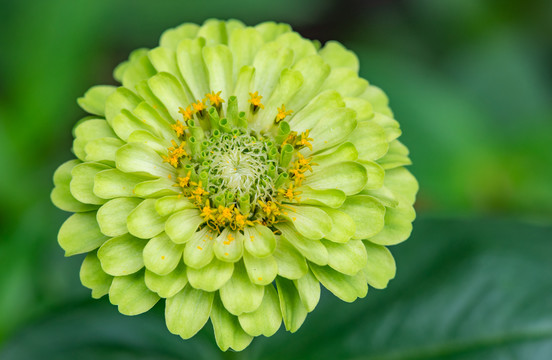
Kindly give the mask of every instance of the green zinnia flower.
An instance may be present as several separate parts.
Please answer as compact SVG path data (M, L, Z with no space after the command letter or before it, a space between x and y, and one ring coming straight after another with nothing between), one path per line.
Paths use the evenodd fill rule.
M77 103L90 114L75 126L73 151L77 158L61 165L55 173L52 200L59 208L73 213L62 226L57 240L68 256L87 253L80 271L81 280L96 299L107 294L122 314L135 315L148 311L161 299L166 299L165 315L168 331L189 339L210 320L220 349L244 349L256 335L272 336L283 322L287 330L295 333L320 300L320 283L343 301L351 302L367 295L368 285L381 290L395 274L395 262L387 248L408 238L415 215L412 205L417 191L416 179L402 166L410 164L406 147L397 140L401 132L382 91L358 76L358 57L335 41L321 48L318 42L304 39L284 24L264 23L250 28L237 21L208 20L202 27L189 23L164 32L158 48L136 50L113 73L122 86L94 86Z

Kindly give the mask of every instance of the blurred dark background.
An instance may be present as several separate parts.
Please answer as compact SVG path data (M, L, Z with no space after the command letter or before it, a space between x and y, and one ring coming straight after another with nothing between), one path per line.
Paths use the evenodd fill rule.
M378 311L375 328L358 328L331 349L343 349L327 358L489 358L552 359L552 230L552 2L547 0L373 0L282 0L276 1L66 0L0 0L0 358L19 359L32 358L32 351L50 358L182 358L182 345L203 352L204 359L219 356L212 346L212 336L204 332L200 340L184 342L166 332L158 306L152 314L130 319L118 314L106 299L92 302L77 278L81 257L66 259L56 241L57 229L68 215L54 208L49 199L53 172L60 163L71 158L71 128L84 114L75 100L94 84L114 84L112 69L137 47L155 48L162 30L187 22L201 23L208 18L236 18L251 26L266 20L286 22L305 37L322 41L338 40L357 53L361 64L361 75L385 91L403 130L402 141L409 147L420 189L417 203L418 217L412 239L392 249L398 260L398 277L385 292L374 292L353 305L335 302L327 295L298 335L277 335L275 340L258 340L246 358L268 358L263 351L291 338L306 359L316 352L307 346L318 346L333 333L324 334L316 324L332 328L332 321L321 322L335 306L346 315L333 321L342 325L330 331L347 334L347 321ZM421 343L411 334L429 329L441 329L424 340L436 348L427 353L415 347ZM420 317L403 324L404 330L389 331L391 318L412 315ZM480 311L480 323L468 323L459 308ZM467 291L485 275L494 274L481 288ZM488 296L497 302L486 303L488 313L477 307ZM363 341L358 334L373 340L369 348L362 348ZM489 321L495 326L472 338ZM419 281L420 288L404 288L409 281ZM472 300L451 308L453 301L466 301L469 292ZM421 307L424 297L435 307ZM152 346L140 339L156 339ZM375 340L382 327L388 331ZM157 352L164 343L166 354Z

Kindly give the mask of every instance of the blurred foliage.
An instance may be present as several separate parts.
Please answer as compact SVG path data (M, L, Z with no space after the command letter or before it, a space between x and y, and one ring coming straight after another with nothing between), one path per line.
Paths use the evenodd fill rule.
M65 259L55 240L58 228L66 216L50 204L51 175L57 166L71 157L71 128L83 114L74 101L92 85L113 82L110 72L135 47L154 47L163 29L188 21L200 23L208 17L237 18L251 25L267 20L286 21L305 36L323 41L337 39L359 54L362 75L386 91L405 135L401 138L410 148L414 164L412 168L421 185L417 212L441 217L466 216L517 218L550 225L552 212L552 4L546 0L408 0L398 1L326 0L233 1L61 0L0 0L0 232L0 342L5 341L9 352L39 340L45 331L53 342L58 330L62 349L68 345L75 327L82 329L81 338L93 337L71 351L83 355L87 350L120 352L120 359L137 358L136 351L144 350L143 358L178 357L190 347L211 355L210 338L188 345L175 337L159 339L160 318L125 318L104 303L89 304L87 291L78 282L79 259ZM539 299L538 288L516 289L513 285L550 287L541 274L550 274L549 261L528 261L540 253L551 253L550 234L528 226L482 221L468 222L469 236L458 238L464 224L428 221L416 223L416 237L392 250L398 254L399 276L388 291L369 295L370 299L347 306L326 298L327 310L306 323L298 335L280 335L278 342L262 342L251 350L251 358L291 342L290 350L326 356L363 356L360 335L381 343L369 344L383 358L424 358L424 348L440 349L444 343L463 344L465 334L478 335L473 324L457 323L466 307L442 307L434 313L425 303L446 304L454 299L470 301L486 294L496 297L485 306L505 304L502 312L486 306L477 308L489 328L482 329L487 351L502 341L499 326L515 329L505 337L523 343L525 325L534 324L548 342L530 349L498 347L497 353L475 353L474 358L500 358L501 351L519 358L550 358L550 298ZM356 317L369 323L355 335L352 331L336 337L344 344L328 341ZM433 328L451 330L433 334L419 344L421 353L409 353L418 329L425 333ZM524 304L528 312L545 313L540 323L532 316L515 321ZM132 332L134 340L100 326L101 319L111 326ZM455 241L466 240L465 260L451 256L459 248ZM514 297L527 290L538 302ZM397 318L413 319L397 329ZM385 346L398 346L397 354L385 352ZM137 325L146 327L141 335L135 332ZM397 332L398 339L392 339L386 331ZM530 337L530 344L543 343ZM497 277L490 279L483 269ZM384 328L379 338L373 334ZM330 343L337 347L329 353ZM161 352L164 343L169 352Z

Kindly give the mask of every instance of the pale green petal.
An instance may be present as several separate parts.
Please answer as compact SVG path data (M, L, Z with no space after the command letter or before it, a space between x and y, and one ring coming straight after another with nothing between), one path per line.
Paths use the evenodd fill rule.
M229 38L229 47L232 52L234 61L233 64L233 70L234 78L237 78L238 74L243 66L250 65L252 64L255 55L263 43L261 35L253 28L242 28L234 31Z
M241 326L250 336L258 336L262 335L269 337L275 334L280 327L282 319L278 295L273 285L265 286L264 296L261 304L258 309L253 312L241 314L238 319Z
M146 268L150 271L158 275L164 275L168 274L174 270L182 260L183 255L184 245L180 245L173 243L165 233L163 233L153 238L148 242L143 251L143 258Z
M185 23L177 27L169 29L163 32L160 39L160 46L172 49L176 49L179 42L184 39L190 39L195 37L200 27L196 24L190 23Z
M219 259L223 261L234 262L240 260L243 254L244 242L244 236L239 232L235 231L231 231L226 227L221 233L214 241L213 249L215 256Z
M58 234L58 242L62 249L65 250L65 256L71 256L77 254L85 253L93 250L101 246L109 238L101 233L99 226L96 220L96 213L94 210L93 212L77 213L69 217L62 225Z
M243 256L244 262L250 281L255 284L262 285L267 285L271 283L275 278L278 272L278 266L277 262L273 256L268 256L263 258L259 258L245 251Z
M161 196L165 196L178 194L177 188L174 181L168 178L157 178L159 179L145 181L140 183L136 185L134 189L135 195L140 197L147 198L157 198Z
M237 317L230 314L225 308L217 297L214 302L211 314L211 322L212 322L215 335L215 339L217 344L221 350L225 351L231 348L236 351L240 351L246 348L252 341L253 337L247 334L241 327Z
M175 168L163 161L160 155L150 148L141 144L133 143L131 144L126 144L117 151L116 156L116 160L117 168L122 171L128 173L134 173L138 175L163 177L176 176Z
M91 87L84 95L84 96L77 99L77 102L82 109L89 113L97 115L104 116L105 112L105 104L107 97L113 93L116 88L110 85L100 85Z
M133 197L136 195L134 189L137 184L147 179L147 178L138 175L125 173L117 169L110 169L108 170L104 170L97 173L94 179L94 194L104 199L111 199L121 197Z
M308 186L302 186L295 189L301 192L299 196L297 203L314 205L327 206L333 208L337 208L341 206L345 200L346 196L344 192L336 189L318 190L313 189Z
M184 339L192 338L206 323L209 318L211 311L214 297L214 293L210 293L195 289L188 284L177 294L166 300L165 315L166 324L169 331L174 334L180 336Z
M205 38L197 38L193 40L187 39L180 42L177 48L177 62L180 72L192 94L197 99L202 99L209 91L208 76L204 61L203 62L202 50L205 44Z
M357 122L355 118L356 114L353 110L346 108L334 108L327 112L322 120L315 125L311 130L309 136L313 139L312 143L312 152L318 152L342 143L353 131L357 126ZM307 152L307 148L303 151Z
M349 136L348 140L354 144L358 152L358 158L362 160L377 160L387 153L389 146L383 128L374 122L372 121L359 122L356 129Z
M344 99L346 106L356 112L356 118L358 122L371 119L374 117L374 112L372 104L367 100L356 97L345 97Z
M165 230L173 242L180 244L187 242L197 230L198 226L205 221L199 216L199 211L196 209L185 209L171 215L167 220L165 226Z
M114 237L128 233L127 224L127 215L141 203L142 199L132 198L116 198L105 203L97 212L97 220L102 233L108 236Z
M307 273L308 267L305 258L286 240L280 236L277 240L277 245L273 255L277 262L278 266L278 275L292 280L301 278Z
M293 281L297 290L301 300L304 306L308 312L312 312L315 308L319 301L320 297L320 283L312 273L310 270L306 275L299 279Z
M368 180L366 168L359 163L347 161L349 162L342 162L320 168L316 166L312 175L308 175L305 179L304 184L309 186L314 189L324 190L325 189L337 189L342 191L347 195L353 195L361 191L365 186Z
M326 62L334 68L343 67L350 69L358 73L359 67L359 62L357 56L351 51L346 49L343 45L336 41L328 41L324 46L319 52L319 53Z
M209 88L213 91L217 92L222 91L220 95L223 99L228 99L229 96L233 95L232 92L234 88L233 79L233 60L231 51L226 45L217 45L215 46L207 46L203 48L203 57L209 76Z
M127 226L129 233L139 238L145 239L149 239L159 234L164 230L165 226L166 217L162 217L156 212L155 205L156 199L146 199L141 203L132 211L129 214L127 218Z
M165 275L159 275L148 270L145 271L145 282L147 287L158 294L161 298L168 298L172 297L182 290L187 283L186 268L182 261L173 271Z
M132 274L143 268L144 264L142 252L148 241L137 238L128 234L126 234L111 239L105 242L98 250L97 255L102 265L103 270L108 274L114 276L122 276Z
M352 276L346 275L334 270L328 266L321 267L314 264L309 264L310 267L316 277L322 284L325 287L336 296L342 300L348 302L353 302L358 298L362 298L366 296L368 289L368 287L362 273Z
M249 226L244 229L244 236L245 234L244 242L245 250L251 254L257 257L262 258L268 256L273 253L276 246L276 242L275 237L272 231L268 228L260 224L255 224L253 227Z
M312 162L316 164L321 168L338 163L354 161L358 159L358 153L354 145L350 142L346 142L341 145L335 149L330 149L318 154L313 156Z
M81 163L80 161L75 159L66 162L57 168L54 174L53 180L55 187L51 193L51 199L55 206L65 211L72 212L83 212L97 209L96 205L82 203L74 198L70 191L70 184L72 177L71 172L73 168Z
M303 58L293 66L293 70L300 72L303 76L303 84L302 86L288 103L286 103L287 108L291 109L296 112L300 110L318 93L320 88L330 72L330 67L324 62L320 56L314 55Z
M80 282L86 287L92 290L92 297L96 299L100 298L108 293L113 279L113 277L105 273L101 267L101 263L97 257L96 252L89 252L83 262L80 269Z
M71 173L72 178L70 184L70 191L74 198L81 202L91 204L100 205L106 202L105 200L97 196L94 192L94 178L96 174L103 170L110 169L110 167L106 165L98 163L84 163L75 166L72 170Z
M282 216L289 220L301 235L309 239L314 239L314 240L323 238L325 234L330 233L332 225L332 220L324 211L317 207L311 206L300 206L286 205L283 211Z
M199 269L207 265L212 261L214 256L213 249L214 241L218 235L213 232L207 227L204 228L194 233L190 240L187 243L184 250L184 261L187 266L197 269Z
M101 139L90 140L84 147L84 151L86 154L85 161L108 161L114 164L116 151L125 144L122 140L114 138L99 138Z
M149 87L155 96L163 103L173 120L179 119L182 117L178 112L180 107L186 107L192 100L188 99L184 90L179 80L169 73L161 72L149 79L148 82Z
M232 277L220 288L219 292L221 300L227 310L232 314L237 316L243 313L248 313L256 310L261 304L264 294L264 286L251 283L244 265L242 261L235 263L234 271Z
M363 241L367 254L368 259L366 267L363 270L364 275L369 285L378 289L384 289L390 280L394 278L396 273L396 267L394 259L391 253L386 247L374 244L366 240Z
M308 311L302 302L298 292L292 281L286 279L281 277L277 277L276 282L280 303L280 307L284 323L286 330L292 333L296 332L302 325L307 315Z
M234 263L221 261L214 257L209 264L199 269L195 269L191 267L187 268L188 281L194 288L212 292L220 289L232 276L234 269Z
M324 265L328 264L328 253L324 245L318 240L307 239L302 236L295 230L291 224L287 223L278 223L274 226L281 231L284 238L291 244L306 258L311 261L320 265ZM329 222L331 225L331 220Z
M385 170L377 163L372 161L362 160L357 161L366 168L367 175L368 179L364 190L378 189L382 187L384 182Z
M148 311L160 300L159 296L147 288L144 281L144 272L139 272L134 274L126 276L115 277L109 291L109 299L112 304L118 306L119 312L125 315L137 315Z
M349 215L339 210L326 207L322 208L332 219L332 228L330 232L325 235L325 239L331 240L331 241L339 243L345 243L354 235L356 230L356 226L354 221Z
M367 265L367 252L361 240L350 240L344 244L339 244L325 240L321 240L328 252L328 265L335 270L347 275L355 275Z
M253 88L265 99L269 98L278 83L282 70L289 67L292 63L293 59L293 53L289 48L281 47L277 42L265 43L256 55L253 62L253 66L256 70L256 73Z
M142 100L140 97L130 90L123 87L118 87L112 94L107 97L105 105L105 114L107 122L112 126L112 121L114 117L118 115L123 109L130 111L134 110Z
M348 198L339 210L343 211L352 218L355 223L355 233L352 238L359 239L363 239L368 238L376 234L382 230L384 226L385 207L373 197L365 195L357 195Z

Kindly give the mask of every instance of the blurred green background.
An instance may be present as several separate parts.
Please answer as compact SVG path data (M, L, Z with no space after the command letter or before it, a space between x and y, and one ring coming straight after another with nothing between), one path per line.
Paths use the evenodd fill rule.
M552 359L552 90L552 2L545 0L405 0L401 1L323 0L236 1L54 0L0 0L0 359L212 359L216 358L277 359ZM57 229L68 215L53 207L49 199L54 168L71 157L71 128L84 113L74 101L94 84L113 84L112 69L137 47L155 47L162 30L186 22L201 22L210 17L237 18L249 25L268 20L288 22L303 36L323 41L337 39L359 55L362 75L387 93L414 163L411 169L420 182L415 229L410 240L393 248L399 272L386 291L371 291L366 299L347 305L325 293L319 306L296 335L280 332L272 339L258 339L243 354L219 353L209 329L189 342L169 334L162 321L163 308L158 305L151 313L132 318L121 315L106 300L92 301L77 277L81 258L65 258L56 241Z

